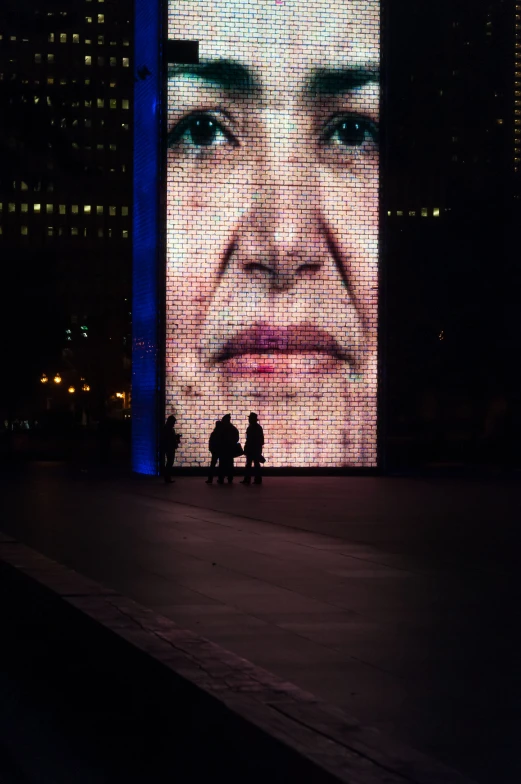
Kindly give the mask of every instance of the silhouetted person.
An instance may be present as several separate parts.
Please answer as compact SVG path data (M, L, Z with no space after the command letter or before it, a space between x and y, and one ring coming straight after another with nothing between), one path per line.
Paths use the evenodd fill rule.
M175 458L176 449L178 448L181 436L175 432L176 417L171 414L167 419L164 427L163 438L163 445L166 461L164 471L164 480L166 483L170 483L174 481L172 478L173 466Z
M231 422L231 414L226 414L222 419L219 434L220 443L219 444L219 461L218 482L223 485L225 476L227 476L229 485L233 482L234 468L234 457L237 456L237 447L239 440L239 431Z
M218 419L215 423L215 427L210 436L209 441L209 450L211 454L211 460L208 479L207 478L206 483L212 483L216 466L219 459L221 440L221 433L222 421Z
M246 456L246 469L244 478L242 482L244 484L249 485L251 481L251 469L253 464L254 484L262 484L261 467L261 462L264 439L263 429L258 422L257 414L252 412L249 416L249 425L246 431L246 440L244 448L244 452Z

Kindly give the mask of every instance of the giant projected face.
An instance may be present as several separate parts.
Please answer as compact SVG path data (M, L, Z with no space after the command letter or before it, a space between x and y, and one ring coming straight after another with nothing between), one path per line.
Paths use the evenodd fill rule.
M249 411L257 412L265 433L268 466L370 466L376 464L378 190L379 54L379 0L170 0L168 38L199 40L200 65L169 65L168 93L167 214L167 295L166 414L175 413L183 440L177 456L183 465L199 465L208 462L208 437L216 419L229 412L243 435Z

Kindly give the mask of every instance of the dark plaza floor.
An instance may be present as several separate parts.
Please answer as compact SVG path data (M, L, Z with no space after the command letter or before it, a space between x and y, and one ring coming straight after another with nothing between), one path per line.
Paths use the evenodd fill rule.
M516 479L421 479L364 477L268 478L262 487L205 485L203 478L181 478L171 487L150 478L104 479L51 462L2 473L0 529L52 558L127 595L234 652L342 708L348 714L448 764L484 784L519 784L521 773L518 741L521 728L521 647L519 643L521 487Z

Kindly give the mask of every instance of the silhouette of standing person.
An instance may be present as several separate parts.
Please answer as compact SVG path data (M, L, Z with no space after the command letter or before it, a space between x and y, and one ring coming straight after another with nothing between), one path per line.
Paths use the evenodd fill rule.
M249 416L249 425L246 431L246 440L244 450L246 457L246 472L242 484L249 485L251 481L251 470L253 462L254 484L262 484L261 467L261 460L264 441L263 429L259 423L257 414L252 412Z
M172 479L173 465L175 458L175 453L180 441L181 436L175 432L176 417L171 414L167 419L164 426L163 439L163 446L166 459L164 470L164 479L165 483L171 483L175 480Z
M211 460L208 478L207 477L206 483L211 484L213 481L214 472L220 455L221 443L221 431L222 423L220 419L215 422L215 427L210 436L209 441L209 450L211 454Z
M221 421L220 433L219 472L218 483L223 485L225 476L227 476L229 485L233 482L234 470L234 458L236 455L237 445L239 441L239 431L231 422L231 414L226 414Z

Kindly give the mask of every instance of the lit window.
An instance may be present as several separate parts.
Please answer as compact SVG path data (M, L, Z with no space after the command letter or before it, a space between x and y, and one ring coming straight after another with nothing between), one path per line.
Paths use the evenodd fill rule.
M60 43L66 43L67 41L67 34L65 33L60 33Z
M84 126L88 128L92 127L92 121L89 119L85 119L84 122Z
M504 119L500 118L499 117L496 121L498 125L503 125L504 123Z
M79 210L78 205L73 204L72 206L71 204L71 213L74 214L78 214Z
M98 150L102 150L104 149L104 145L100 143L99 142L96 146L97 151Z
M3 210L3 203L0 202L0 214Z
M411 217L415 217L416 215L416 211L412 210L410 210L408 214Z
M92 58L91 55L87 55L86 57L85 55L85 65L90 66L91 66L92 62Z
M97 236L100 238L102 238L104 235L104 233L102 228L98 228L97 232Z
M104 14L99 14L98 13L97 18L98 23L104 23L105 19Z
M110 109L116 109L117 107L117 100L115 99L110 99Z
M122 164L121 166L121 170L124 174L126 171L126 164Z
M109 148L112 151L116 151L117 147L117 145L115 144L111 144L110 143Z
M41 204L37 204L36 202L33 206L33 209L35 213L40 213L41 209Z
M123 46L129 46L129 41L128 39L124 39L123 42Z
M104 66L105 62L105 58L102 56L98 56L97 61L98 66Z
M440 208L433 208L433 217L440 217Z
M48 226L47 229L47 236L53 236L54 232L54 230L52 226Z
M72 39L73 43L80 43L80 38L79 34L75 33L73 34L72 35Z
M61 78L60 81L60 85L65 85L67 84L67 80L65 78Z
M110 46L116 46L117 44L117 42L115 41L110 41Z
M122 123L121 126L122 129L126 131L130 130L129 129L129 124L127 123Z
M127 57L123 57L122 59L122 63L123 67L129 67L129 58Z
M54 54L52 53L48 53L47 56L47 61L50 62L54 62Z
M109 206L109 215L111 216L115 216L116 214L116 207L114 206Z
M127 239L128 239L129 235L129 231L127 230L122 230L122 238Z
M54 78L52 77L48 77L47 80L47 84L51 85L54 84ZM48 99L48 103L49 105L49 101Z
M96 208L96 212L98 215L103 214L104 209L103 206L97 205Z
M76 227L71 227L71 236L78 236L78 228Z
M115 57L110 57L110 66L113 67L117 65L117 58Z
M92 23L92 17L86 16L88 17L85 17L86 24L87 23L89 24Z
M90 39L85 39L85 43L86 45L90 45L92 44L92 40Z
M115 82L117 81L111 81L109 84L110 88L115 88L117 83Z
M426 208L422 208L421 211L421 216L424 217L428 217L428 209Z
M103 45L104 43L104 36L102 35L98 35L97 41L98 45Z
M122 206L121 208L121 212L122 216L128 216L129 212L129 210L128 206Z
M35 63L41 63L42 61L42 55L38 53L36 53L35 56Z
M97 101L97 108L104 108L104 99L98 98Z
M54 42L55 39L54 34L55 33L49 33L48 38L48 42Z
M110 227L108 230L108 237L111 238L112 236L112 230Z
M52 214L53 212L53 204L47 204L46 207L46 213L48 214Z
M59 227L58 232L58 236L63 236L64 232L64 228L63 227Z
M122 109L127 110L129 109L129 100L127 99L122 99Z
M60 204L59 207L59 214L66 214L66 205Z
M92 106L92 101L89 99L85 99L84 104L86 109L87 108L91 108Z
M24 235L28 235L28 227L26 226L21 226L21 234Z
M91 214L91 205L84 205L84 213L87 214Z
M21 212L23 213L27 213L28 211L28 204L26 203L22 203L21 206Z

